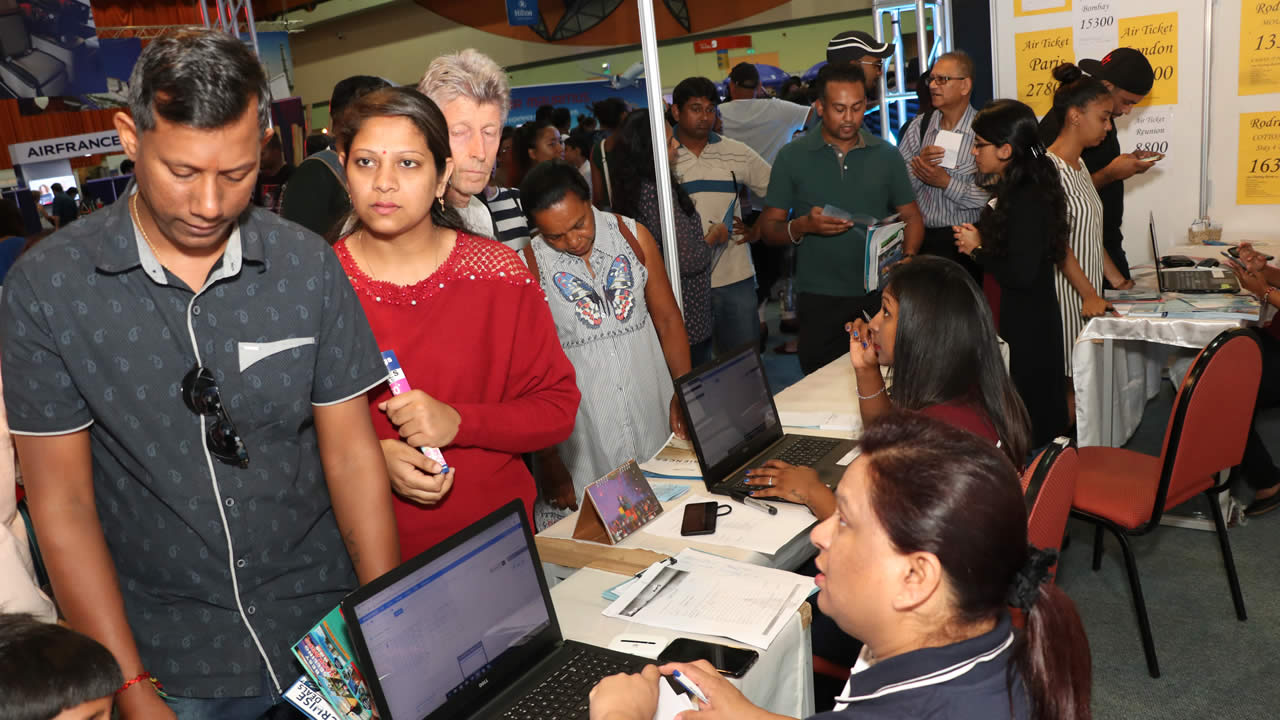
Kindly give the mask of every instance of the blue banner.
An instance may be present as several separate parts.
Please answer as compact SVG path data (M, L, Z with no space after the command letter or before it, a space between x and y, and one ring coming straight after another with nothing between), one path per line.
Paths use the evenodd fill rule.
M569 108L573 116L572 125L577 126L579 115L592 115L591 104L612 97L620 97L633 108L647 108L647 100L644 78L618 83L625 86L614 88L615 81L603 80L524 86L511 88L512 102L507 124L514 126L533 120L538 106L549 105Z
M513 26L532 26L537 24L539 19L538 0L506 0L508 23Z

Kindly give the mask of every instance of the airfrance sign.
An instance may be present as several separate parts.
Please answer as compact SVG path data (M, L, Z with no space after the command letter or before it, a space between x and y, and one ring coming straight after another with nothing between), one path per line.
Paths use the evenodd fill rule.
M123 151L117 130L108 131L9 145L10 158L14 164L41 162L87 155L119 153Z

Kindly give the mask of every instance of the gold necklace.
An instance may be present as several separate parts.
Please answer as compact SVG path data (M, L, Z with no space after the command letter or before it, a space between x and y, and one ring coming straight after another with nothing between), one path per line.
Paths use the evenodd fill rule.
M131 216L136 224L141 233L144 240L158 262L160 261L159 254L156 248L149 239L145 227L141 222L137 210L137 194L135 193L131 198L130 204Z

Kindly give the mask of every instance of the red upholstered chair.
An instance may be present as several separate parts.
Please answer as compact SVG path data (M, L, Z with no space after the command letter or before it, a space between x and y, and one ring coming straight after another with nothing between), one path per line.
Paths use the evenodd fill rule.
M1159 458L1127 450L1088 446L1079 450L1080 470L1071 515L1095 523L1093 570L1100 569L1104 527L1120 541L1149 671L1153 678L1159 677L1158 663L1135 560L1127 538L1152 532L1159 525L1163 512L1200 494L1205 496L1214 520L1237 617L1243 622L1247 617L1218 496L1227 486L1217 482L1217 473L1237 466L1241 462L1261 376L1261 352L1255 337L1245 330L1230 330L1218 335L1198 356L1179 388Z
M1022 477L1022 484L1028 516L1028 543L1042 549L1061 550L1066 525L1071 509L1079 471L1077 451L1071 445L1067 438L1060 437L1050 444L1025 471Z

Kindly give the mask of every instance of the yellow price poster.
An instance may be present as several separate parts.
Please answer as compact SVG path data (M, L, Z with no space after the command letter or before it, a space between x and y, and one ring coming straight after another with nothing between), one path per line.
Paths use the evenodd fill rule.
M1014 0L1014 16L1019 17L1070 11L1072 7L1072 0Z
M1243 205L1280 204L1280 112L1242 113L1240 123L1238 162L1237 203Z
M1239 72L1239 95L1244 96L1280 92L1280 0L1242 0Z
M1119 23L1119 46L1134 48L1142 52L1151 64L1155 74L1155 81L1152 90L1139 105L1143 106L1164 105L1176 105L1178 101L1178 13L1172 12L1161 14L1121 19Z
M1052 77L1052 70L1060 64L1075 61L1071 26L1046 30L1019 33L1015 35L1016 57L1016 76L1018 87L1017 98L1032 108L1039 117L1044 114L1052 107L1053 95L1059 84Z

